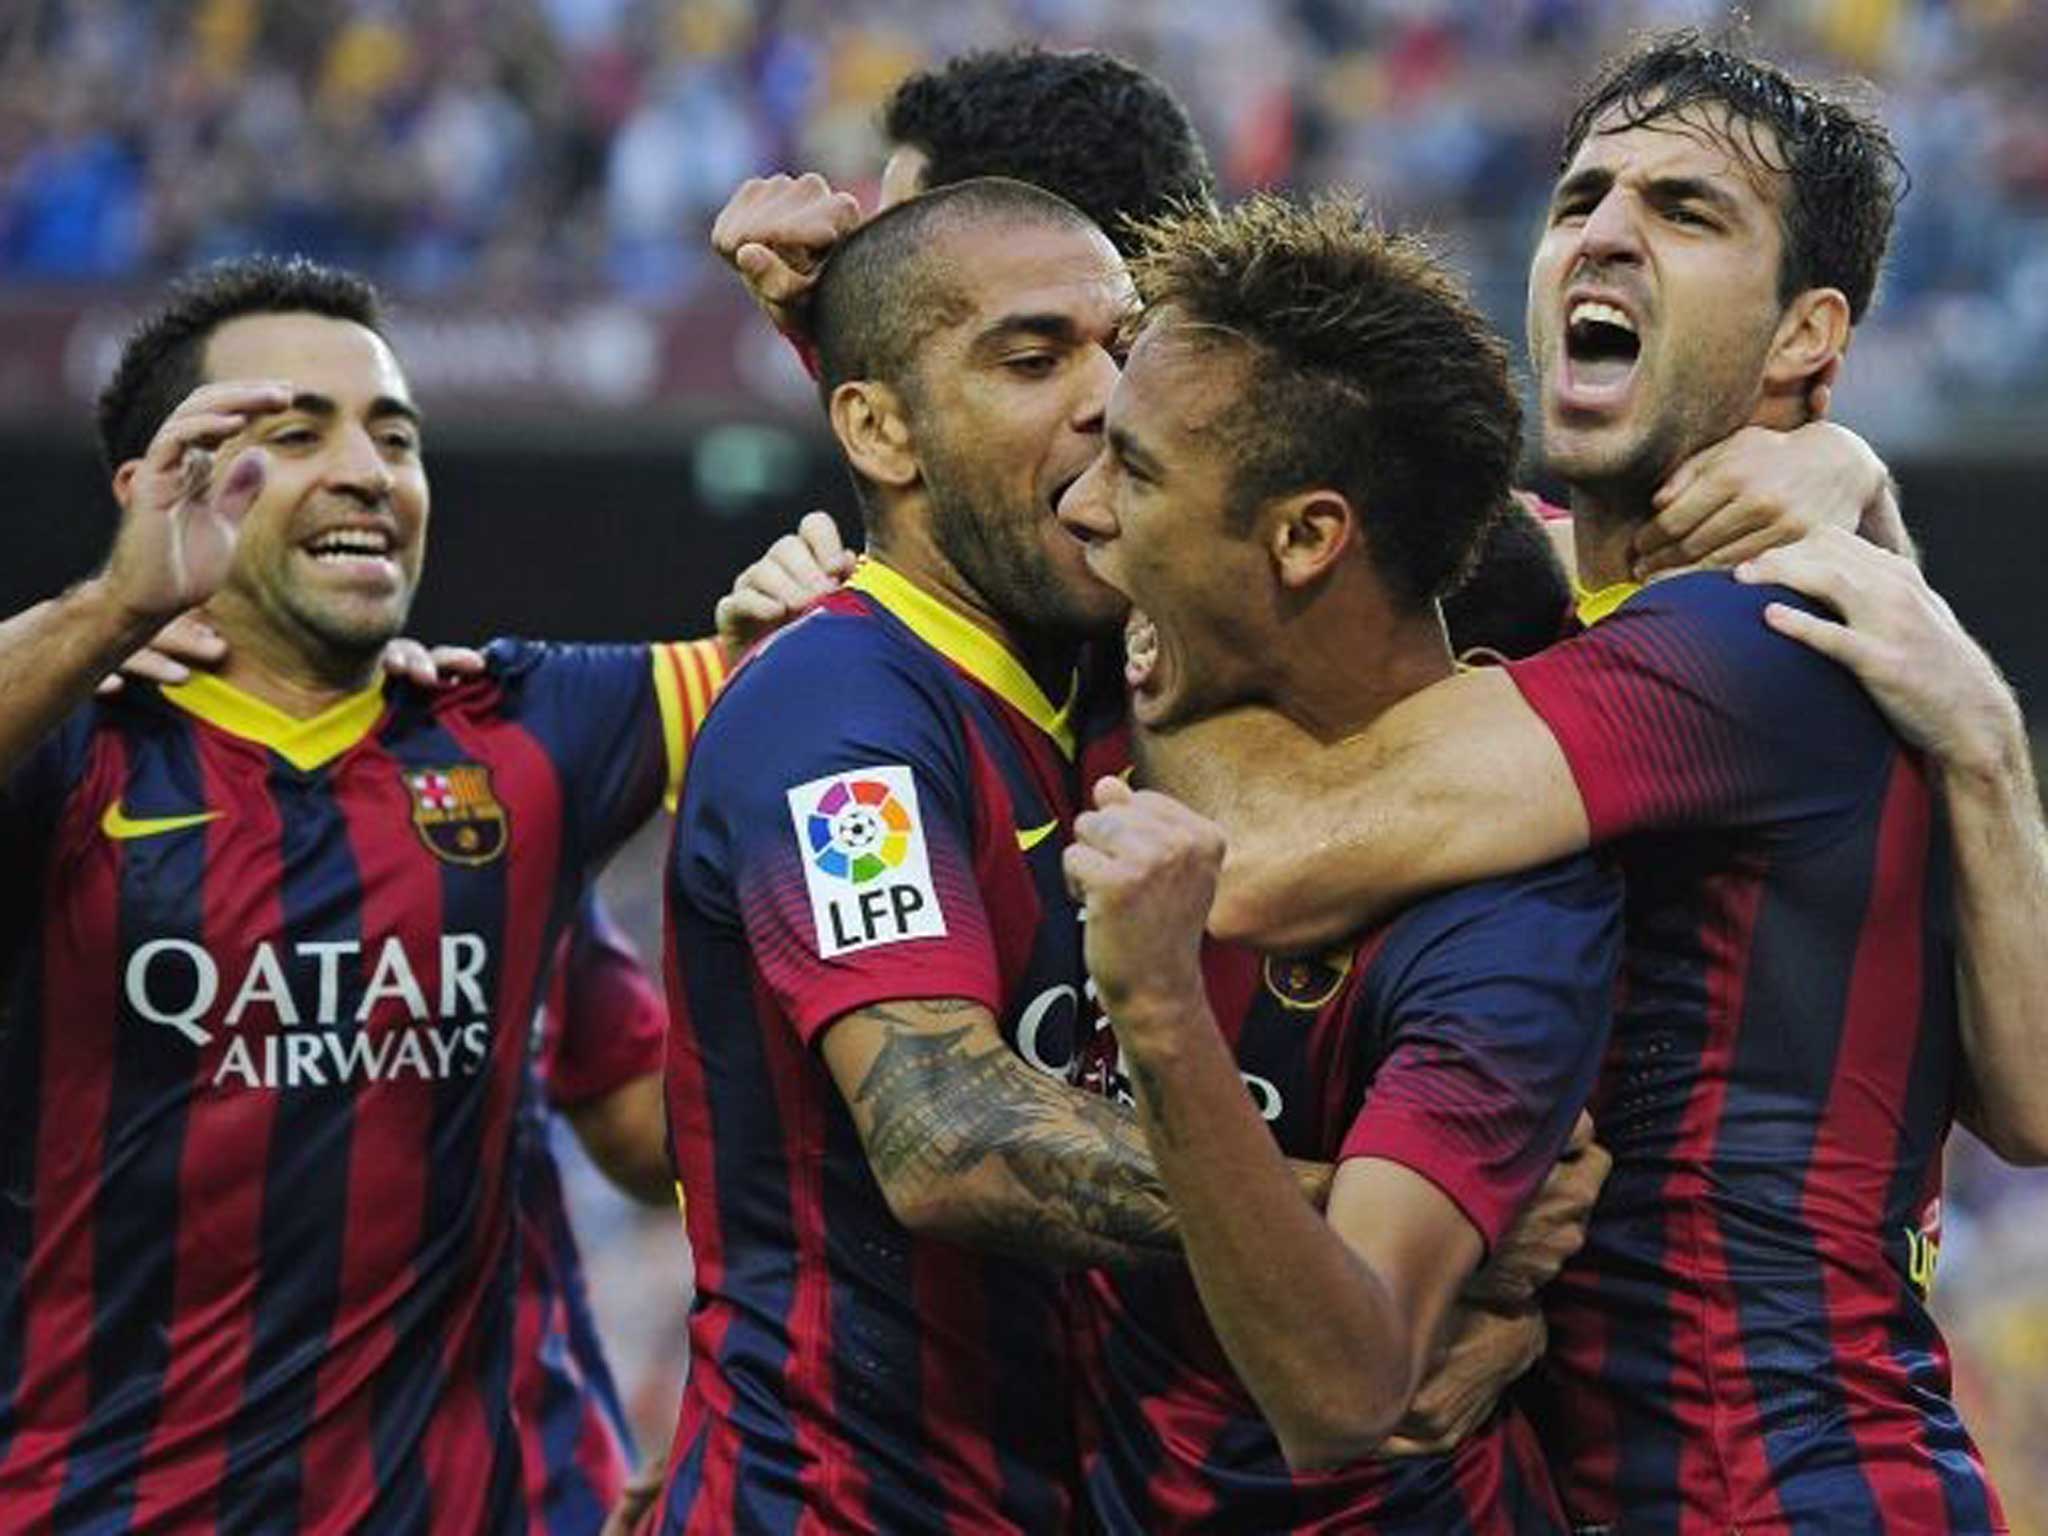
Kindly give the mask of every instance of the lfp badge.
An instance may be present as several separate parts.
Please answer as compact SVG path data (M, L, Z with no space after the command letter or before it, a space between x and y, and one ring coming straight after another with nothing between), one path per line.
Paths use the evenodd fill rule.
M819 778L788 790L787 798L802 858L820 957L826 957L917 938L943 937L947 932L932 880L913 775L906 765L880 765Z

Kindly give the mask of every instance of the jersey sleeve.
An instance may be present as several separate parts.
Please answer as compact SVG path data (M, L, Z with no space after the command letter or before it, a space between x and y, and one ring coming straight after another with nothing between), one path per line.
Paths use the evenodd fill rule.
M1382 1022L1383 1055L1338 1158L1376 1157L1398 1163L1427 1179L1457 1205L1491 1251L1548 1174L1591 1092L1606 1044L1621 929L1620 881L1583 856L1519 876L1474 885L1421 904L1399 919L1375 959L1361 1000Z
M726 673L716 641L703 640L652 645L568 645L500 640L487 649L488 668L506 687L505 709L545 743L563 777L567 825L580 861L588 863L610 852L662 804L674 805L691 747Z
M594 886L587 888L575 920L565 933L548 1002L551 1016L543 1030L539 1064L550 1104L567 1110L604 1097L636 1079L660 1071L666 1030L666 1009L631 941L615 924Z
M671 914L679 922L699 917L740 930L765 986L807 1043L847 1012L888 1000L961 998L999 1009L1002 983L974 863L976 808L965 730L935 660L888 635L879 620L848 612L816 611L781 634L741 669L698 742L678 827Z
M1845 669L1766 626L1762 610L1771 600L1813 606L1787 589L1748 587L1723 574L1697 573L1650 585L1589 630L1507 668L1522 695L1556 738L1573 775L1596 843L1639 831L1709 827L1765 831L1778 842L1820 841L1881 789L1897 743L1870 700Z

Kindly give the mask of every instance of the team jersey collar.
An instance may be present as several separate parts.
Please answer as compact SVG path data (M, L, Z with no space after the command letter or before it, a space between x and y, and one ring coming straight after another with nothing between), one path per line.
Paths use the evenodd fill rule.
M918 637L1016 709L1053 740L1069 760L1076 752L1071 716L1079 693L1079 671L1071 677L1065 702L1055 707L1025 666L999 639L872 557L864 557L847 585L868 595L914 632Z
M1582 626L1589 628L1609 616L1642 589L1643 583L1625 580L1595 589L1586 588L1574 575L1572 582L1575 614Z
M198 673L185 682L160 688L163 697L178 707L221 730L269 748L300 771L313 771L336 758L366 737L382 715L385 700L383 680L346 697L313 717L298 719L212 675Z

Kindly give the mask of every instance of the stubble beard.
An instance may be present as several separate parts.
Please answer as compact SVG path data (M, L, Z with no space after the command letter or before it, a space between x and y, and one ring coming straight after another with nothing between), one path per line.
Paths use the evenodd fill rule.
M1122 615L1092 614L1051 565L1049 556L1033 537L1037 508L1008 504L1003 493L961 465L948 449L934 456L928 449L923 468L925 488L931 504L933 541L947 560L1024 643L1078 644L1116 633Z

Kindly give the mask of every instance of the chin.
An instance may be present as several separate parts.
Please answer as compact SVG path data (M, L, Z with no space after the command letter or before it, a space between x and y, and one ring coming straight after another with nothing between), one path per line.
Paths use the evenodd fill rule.
M378 652L404 632L407 609L337 612L332 610L302 614L301 622L321 643L337 654L356 658Z

